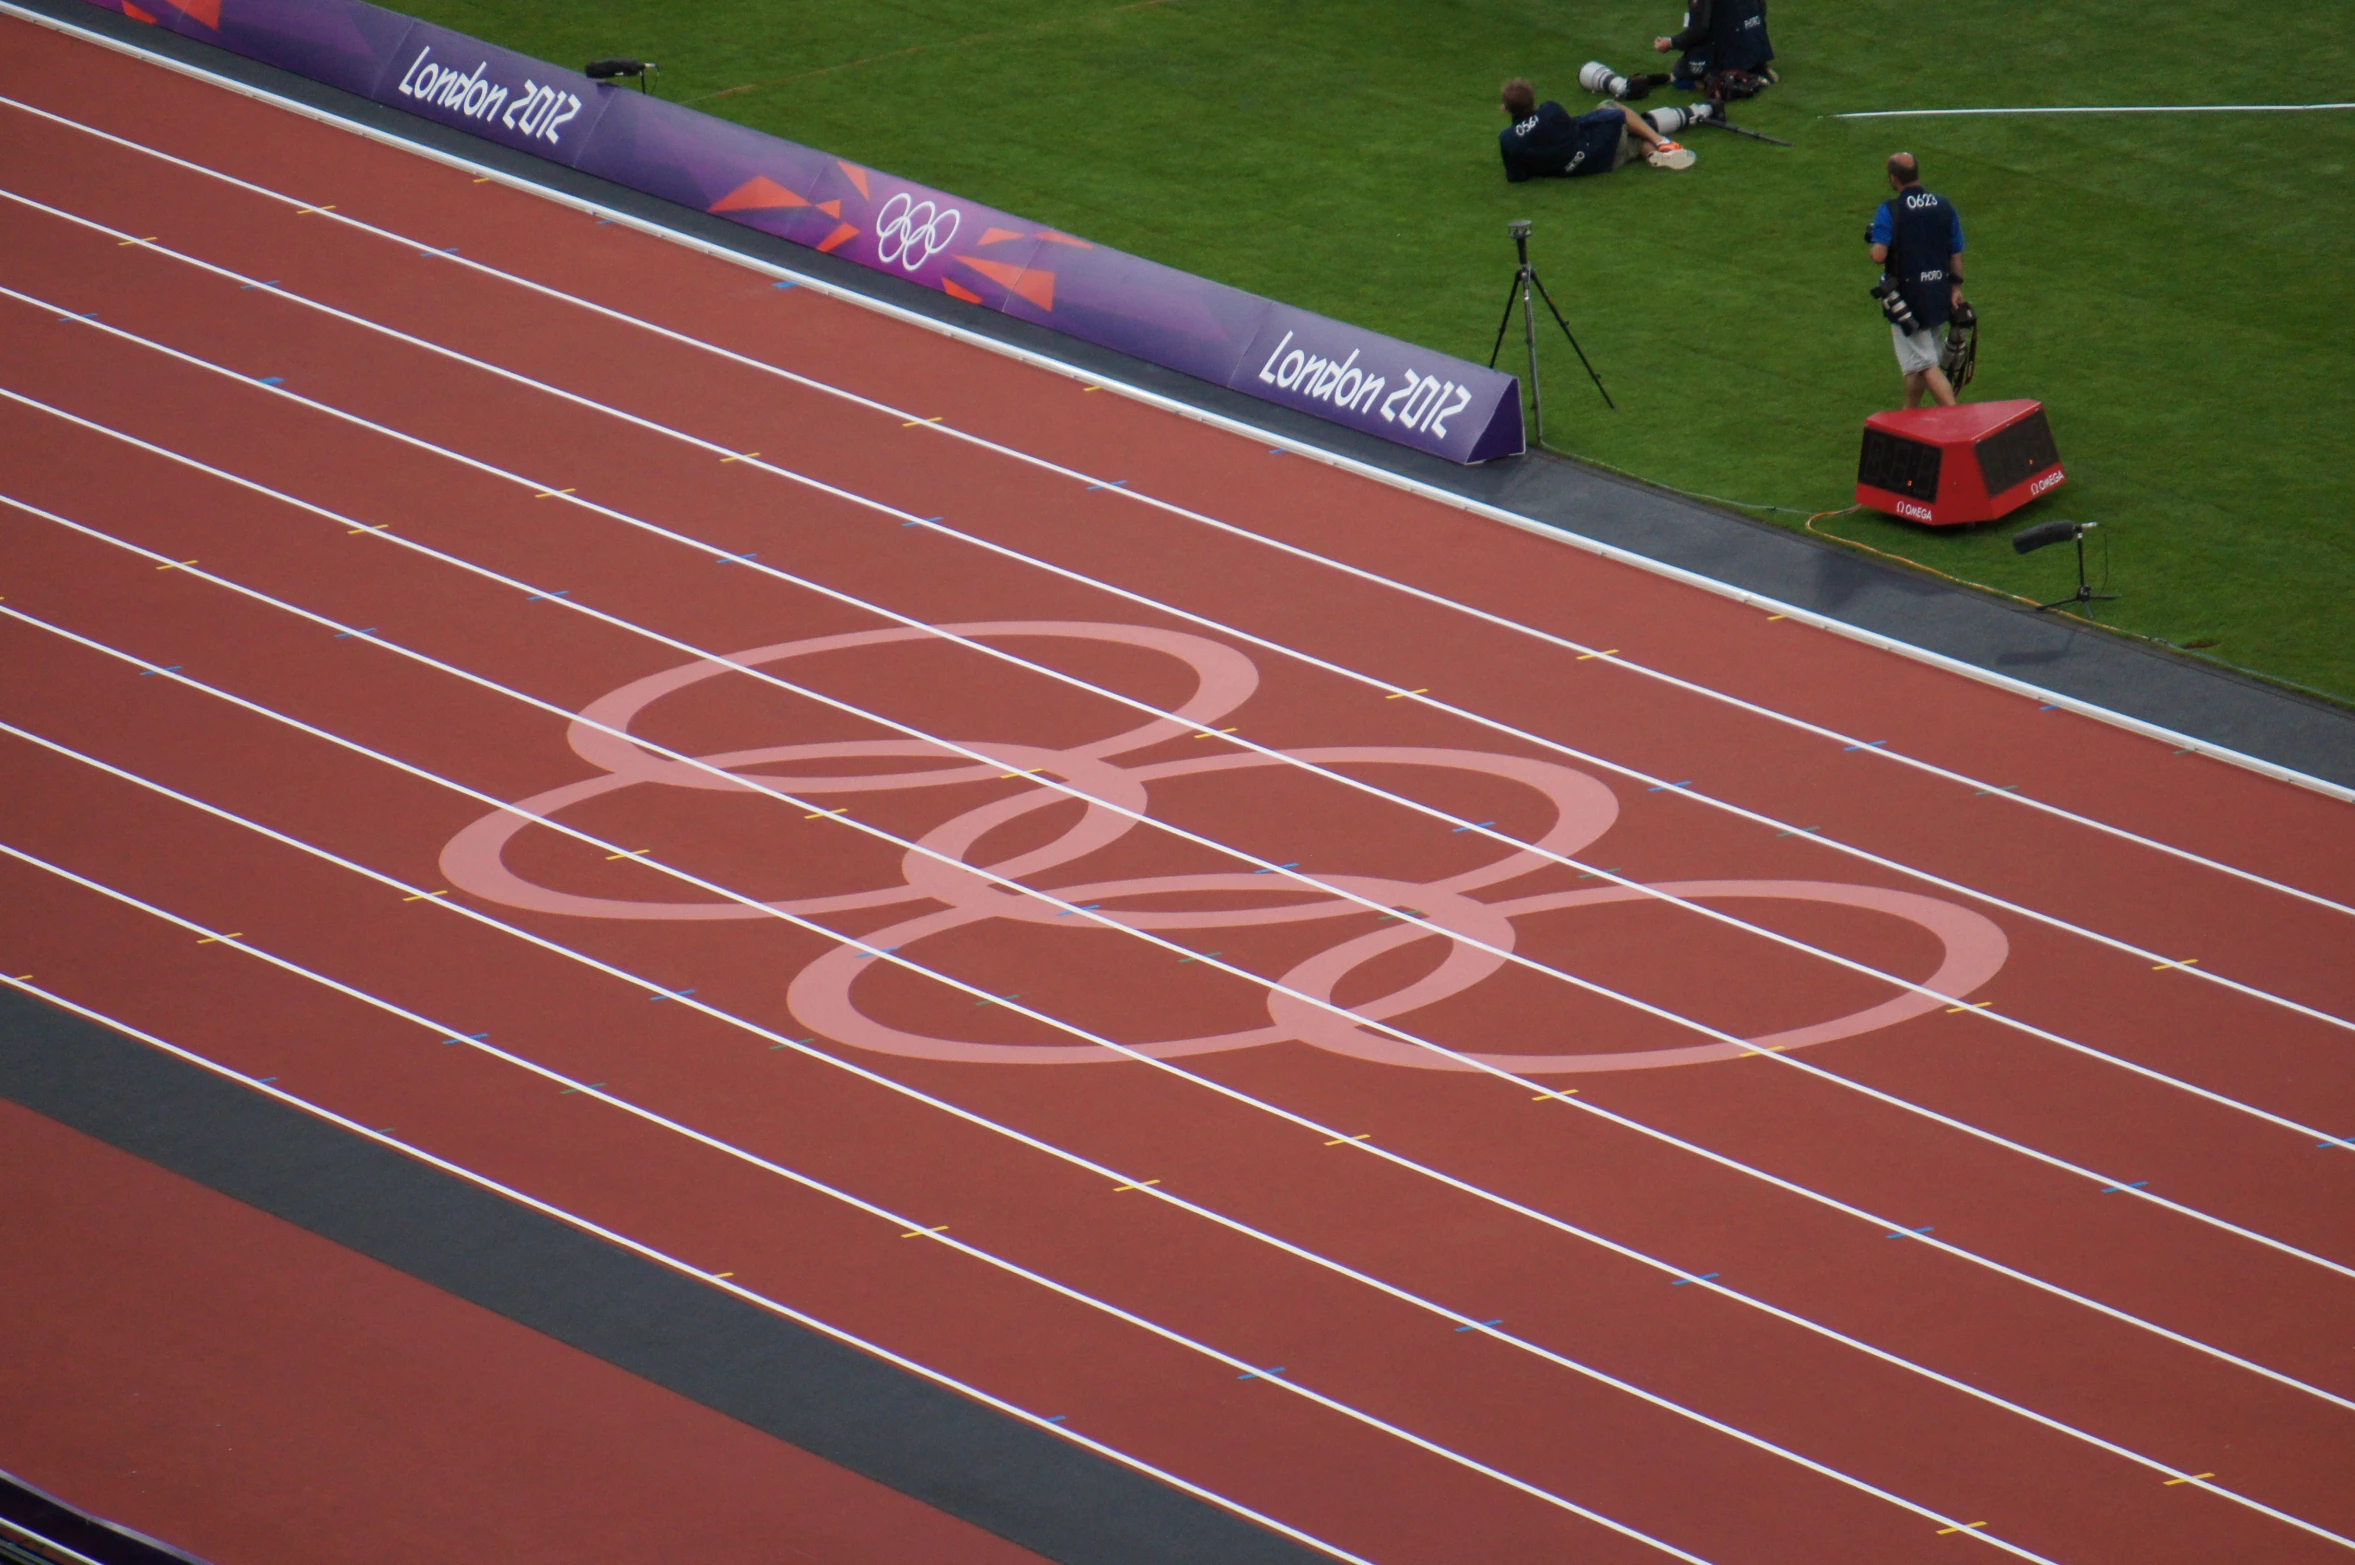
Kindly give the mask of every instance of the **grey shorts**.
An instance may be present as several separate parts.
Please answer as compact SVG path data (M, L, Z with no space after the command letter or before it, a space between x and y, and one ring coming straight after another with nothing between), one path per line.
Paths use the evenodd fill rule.
M1643 155L1644 148L1631 129L1623 127L1612 164L1614 172L1632 159Z
M1906 335L1892 322L1891 331L1896 357L1902 373L1908 376L1919 374L1938 367L1941 349L1938 332L1933 329Z

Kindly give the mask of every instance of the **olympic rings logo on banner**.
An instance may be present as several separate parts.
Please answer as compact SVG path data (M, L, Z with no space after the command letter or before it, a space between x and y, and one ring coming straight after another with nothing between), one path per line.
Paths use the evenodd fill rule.
M897 264L912 274L952 241L962 221L958 209L939 207L930 199L916 203L906 192L895 193L884 205L877 219L878 259L887 265Z
M1093 800L1048 840L976 867L1075 904L1101 904L1097 916L1137 930L1176 931L1300 924L1363 916L1364 904L1338 896L1271 902L1272 882L1247 870L1114 878L1048 886L1037 879L1122 840L1150 810L1152 787L1281 765L1285 755L1332 768L1415 768L1484 776L1529 791L1551 811L1551 822L1530 846L1427 882L1357 874L1320 874L1323 885L1420 914L1424 924L1459 937L1422 975L1347 1008L1358 1018L1388 1022L1462 994L1499 972L1516 943L1516 922L1672 895L1688 900L1796 902L1856 909L1926 931L1942 954L1924 984L1839 1018L1805 1023L1746 1040L1586 1053L1464 1053L1484 1065L1543 1075L1694 1064L1866 1034L1943 1007L1988 981L2009 956L2002 929L1978 912L1941 899L1882 887L1809 881L1704 879L1556 891L1484 901L1475 894L1550 867L1601 838L1618 818L1618 796L1585 772L1524 756L1430 746L1316 746L1269 754L1233 752L1123 767L1115 758L1214 726L1256 691L1259 671L1239 650L1185 632L1116 623L1007 620L940 627L968 638L1062 638L1158 653L1190 669L1195 688L1172 716L1070 748L959 739L987 763L954 761L932 742L898 738L802 743L710 753L697 759L727 776L661 757L624 735L651 704L744 668L933 639L929 630L898 627L803 639L677 667L624 685L591 703L567 734L572 748L601 774L526 797L467 826L445 845L440 864L451 885L504 905L557 915L642 922L760 919L766 907L807 918L902 907L903 917L860 933L869 946L902 949L990 921L1034 925L1049 940L1092 927L1039 900L1008 894L967 864L982 841L1041 837L1034 813L1071 804L1067 794L1034 786L963 811L913 839L926 851L900 853L895 882L750 906L728 901L623 900L559 889L521 876L506 862L510 843L532 824L618 792L649 787L718 793L893 794L1004 780L1009 773L1048 771ZM1300 997L1329 1003L1351 975L1388 954L1440 937L1418 924L1395 920L1299 958L1265 995L1265 1024L1203 1035L1124 1042L1150 1057L1173 1058L1293 1041L1373 1063L1448 1071L1475 1068L1360 1026ZM853 1047L914 1058L1000 1064L1090 1064L1124 1057L1096 1044L1002 1044L916 1033L868 1014L856 992L891 968L838 943L786 980L786 1006L801 1025ZM893 768L851 773L832 768L865 759Z

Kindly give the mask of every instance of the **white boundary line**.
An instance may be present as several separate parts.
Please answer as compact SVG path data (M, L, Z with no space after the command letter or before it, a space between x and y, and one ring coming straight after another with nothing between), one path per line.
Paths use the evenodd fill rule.
M2301 112L2355 109L2355 103L2315 103L2305 104L2180 105L2170 106L2068 106L1922 109L1910 110L1848 112L1826 117L1847 120L1929 117L2065 114L2143 114Z
M1221 1509L1351 1565L1373 1565L1369 1561L1074 1430L809 1315L732 1280L717 1275L375 1129L17 977L0 975L0 983L91 1021L194 1066L621 1248L703 1285L714 1288L1205 1501ZM120 900L133 900L0 843L0 850ZM188 928L202 927L136 901L131 904ZM552 1079L563 1079L524 1060L515 1064ZM604 1098L595 1088L579 1087L578 1091Z
M1094 384L1139 402L1331 465L1361 477L1558 542L1954 673L2338 799L2355 803L2355 790L2323 779L1921 647L1436 487L1273 431L1108 377L717 243L696 238L632 214L365 124L2 0L2 12L269 105L741 266L1074 380Z
M533 933L457 901L424 893L404 882L193 797L1 721L0 728L38 746L52 749L215 817L228 820L260 835L333 863L353 873L428 900L443 909L604 974L670 998L713 1019L842 1070L1061 1159L1074 1162L1117 1183L1128 1177L914 1088L884 1074L814 1047L810 1041L789 1039L761 1025L682 994L678 994L564 944ZM1706 1280L1618 1243L1600 1238L1554 1217L1392 1152L1370 1139L1359 1139L1306 1115L1289 1110L1168 1061L1144 1055L1047 1014L921 964L889 948L879 948L856 937L846 936L799 916L769 909L781 918L814 933L971 996L977 996L1051 1028L1119 1052L1154 1069L1201 1086L1223 1098L1313 1132L1334 1145L1345 1145L1573 1236L1591 1240L1627 1258L1639 1260L1686 1281L1706 1284ZM1599 1118L1871 1224L1918 1243L2219 1360L2354 1411L2355 1401L2316 1387L2039 1278L1917 1230L1906 1231L1887 1219L1745 1164L1569 1094L1548 1091L1538 1094L1539 1100L1559 1101ZM513 809L490 795L193 678L184 673L0 604L0 616L40 629L177 685L219 700L494 808ZM683 883L729 900L751 903L749 898L679 868L641 857L638 861ZM616 850L618 845L546 816L524 817L599 850ZM426 662L424 657L361 631L346 631L398 654ZM1156 1197L1181 1204L1216 1222L1228 1221L1177 1197L1155 1191ZM1712 1290L1745 1303L1760 1303L1728 1288L1713 1285ZM1815 1330L1812 1322L1780 1310L1771 1311L1780 1317ZM481 678L439 665L460 677L481 684ZM328 625L335 622L297 610Z

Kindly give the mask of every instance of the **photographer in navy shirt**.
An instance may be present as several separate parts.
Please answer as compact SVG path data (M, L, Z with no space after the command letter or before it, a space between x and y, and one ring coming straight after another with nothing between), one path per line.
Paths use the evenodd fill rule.
M1504 84L1500 102L1513 123L1498 137L1507 180L1516 183L1540 176L1576 177L1615 170L1641 150L1647 161L1659 168L1686 168L1695 161L1693 154L1659 130L1651 121L1616 102L1574 118L1557 102L1537 103L1531 83L1517 78ZM1653 111L1676 116L1676 128L1699 116L1687 110Z
M1886 161L1888 181L1896 194L1877 208L1867 234L1871 258L1884 268L1882 281L1874 290L1891 322L1892 336L1905 387L1905 408L1918 408L1926 391L1940 406L1954 406L1957 399L1940 365L1938 331L1963 307L1961 266L1964 242L1960 218L1950 202L1920 186L1917 160L1901 151Z

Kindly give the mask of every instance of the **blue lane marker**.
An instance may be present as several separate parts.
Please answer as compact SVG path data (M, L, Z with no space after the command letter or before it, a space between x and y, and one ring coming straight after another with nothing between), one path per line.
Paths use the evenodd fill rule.
M899 947L895 946L887 948L882 948L878 951L860 951L854 959L862 960L877 955L895 952Z
M795 1044L807 1045L815 1043L815 1037L796 1040L791 1040L791 1043L778 1043L770 1046L771 1051L783 1049Z
M1054 916L1059 918L1075 912L1082 913L1098 910L1103 904L1092 904L1070 909L1059 910Z
M344 639L348 637L372 634L377 631L379 627L367 627L356 630L339 631L333 639Z
M251 282L241 285L240 291L246 291L252 289L277 286L281 280L273 279L260 282Z
M1691 785L1692 779L1687 779L1675 783L1659 785L1647 789L1646 792L1657 792L1669 789L1687 787Z
M772 285L775 289L782 290L788 290L795 287L796 283L791 280L779 280Z
M1283 1365L1268 1369L1255 1371L1238 1376L1238 1380L1246 1381L1256 1378L1278 1376L1285 1372Z
M58 317L58 323L71 323L78 320L94 320L98 318L96 312L88 312L80 315L70 315Z
M1694 1282L1699 1282L1716 1279L1722 1274L1718 1272L1710 1272L1693 1277L1673 1279L1671 1286L1681 1286Z
M1116 480L1092 484L1088 486L1088 491L1125 486L1127 480Z
M1460 833L1471 830L1495 827L1498 823L1494 819L1470 825L1462 825L1451 829L1451 833Z
M2355 1147L2355 1135L2323 1142L2317 1144L2317 1149L2324 1149L2332 1147Z
M2058 708L2058 703L2047 703L2040 706L2038 710L2043 711L2054 710Z
M756 558L756 552L749 551L741 554L731 555L716 558L715 563L722 564L749 561Z
M1883 740L1846 746L1843 753L1849 753L1859 750L1877 748L1887 745L1888 741Z
M527 598L527 602L540 601L544 599L551 599L568 597L569 589L564 589L553 592L534 594Z
M259 1082L263 1084L272 1083L279 1079L276 1075L258 1078Z
M2148 1179L2135 1181L2128 1184L2108 1187L2099 1193L2116 1193L2126 1190L2147 1187Z
M458 253L457 247L449 247L445 249L423 251L419 253L421 258L430 258L437 255L454 254Z
M940 516L917 519L905 521L900 525L907 527L932 524L941 522L944 518Z
M1302 861L1293 861L1286 864L1269 868L1256 869L1252 872L1256 875L1274 873L1280 870L1288 870L1297 868Z
M139 677L147 677L151 674L169 673L179 671L184 668L184 665L173 665L165 668L144 670L140 671Z
M1930 1224L1917 1228L1890 1233L1884 1236L1889 1239L1896 1239L1919 1234L1925 1234L1933 1231Z
M1284 448L1268 448L1268 454L1277 455L1284 454Z
M281 375L260 378L259 383L265 385L280 385L284 383L285 377Z
M473 1041L485 1041L490 1035L486 1032L470 1035L459 1037L445 1038L442 1042L445 1047Z
M1053 1415L1044 1421L1057 1424L1067 1421L1069 1415ZM780 283L779 287L791 287L791 283Z
M1477 1323L1477 1327L1473 1325L1461 1325L1453 1329L1457 1333L1467 1333L1480 1328L1502 1325L1502 1318Z
M667 992L654 994L649 996L650 1002L681 998L696 992L694 988L688 988L673 992Z

